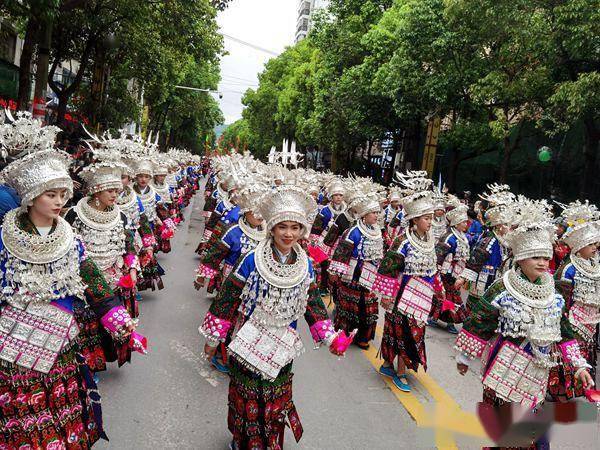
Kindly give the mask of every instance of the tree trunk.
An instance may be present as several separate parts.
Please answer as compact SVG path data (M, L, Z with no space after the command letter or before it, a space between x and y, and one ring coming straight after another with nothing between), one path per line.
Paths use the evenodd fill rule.
M500 184L505 184L507 179L510 162L511 158L512 148L510 142L510 136L506 136L503 140L503 153L502 160L500 168L499 177L498 176Z
M104 84L105 62L106 51L101 44L96 46L96 50L92 72L91 95L90 116L91 125L95 126L100 119L100 112L102 104L103 88Z
M34 18L30 17L27 24L22 51L19 62L19 88L17 98L17 109L22 111L29 110L29 105L31 78L31 66L36 37L37 28L37 24Z
M596 165L600 136L600 131L596 125L594 119L590 117L586 117L584 120L584 149L583 153L584 161L584 165L581 183L580 196L581 198L592 199L597 196L594 191L595 180L597 176L596 171Z
M45 102L48 82L49 60L49 56L52 37L52 28L53 24L50 18L42 23L39 31L37 67L36 73L34 93L34 99L43 99Z
M63 127L65 116L67 111L67 107L69 96L63 91L58 94L58 98L59 102L57 108L57 113L56 126Z
M448 185L448 189L452 192L456 192L457 187L456 184L456 178L458 169L460 162L460 151L454 147L452 150L452 160L449 169L447 180Z

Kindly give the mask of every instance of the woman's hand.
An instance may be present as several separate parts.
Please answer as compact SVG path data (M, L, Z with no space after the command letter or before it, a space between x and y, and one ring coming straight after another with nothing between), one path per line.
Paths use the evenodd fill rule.
M458 363L457 364L457 369L460 375L464 376L468 370L468 366L466 364Z
M458 277L455 282L454 285L454 287L456 290L460 290L462 288L466 281L464 278L460 277Z
M201 289L205 286L206 278L202 276L197 276L194 282L194 286L196 290L200 290Z
M338 351L331 346L329 348L330 353L331 353L338 356L344 356L345 352L342 352Z
M210 360L215 356L217 351L217 347L214 347L207 343L204 346L204 352L208 360Z
M594 382L592 377L587 369L582 369L576 376L576 377L582 384L585 389L590 388L594 386Z
M383 296L380 301L380 304L382 308L386 311L391 312L394 306L395 300L394 298Z
M138 284L137 283L137 270L135 269L130 269L129 274L134 285Z

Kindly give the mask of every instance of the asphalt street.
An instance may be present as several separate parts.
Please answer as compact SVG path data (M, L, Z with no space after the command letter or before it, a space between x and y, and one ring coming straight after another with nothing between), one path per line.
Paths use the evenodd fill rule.
M226 424L228 379L214 370L202 356L203 341L197 330L210 303L205 291L197 292L193 286L194 272L199 262L194 252L203 228L202 197L200 192L186 211L186 219L174 237L171 253L159 256L160 262L166 270L164 291L143 292L139 332L148 337L149 355L134 354L132 363L119 369L115 366L100 375L99 389L102 394L105 428L111 441L98 443L98 449L226 449L230 440ZM489 442L475 414L477 401L482 397L478 366L473 366L464 378L455 369L453 345L454 337L441 329L427 329L428 373L411 374L409 379L413 387L412 394L402 394L376 372L378 341L367 353L353 346L344 358L338 359L323 348L314 351L307 327L300 327L307 352L295 361L294 397L305 431L300 444L295 444L291 431L286 433L286 448L323 449L476 448ZM598 448L598 424L590 421L575 433L565 433L573 428L559 427L552 448Z

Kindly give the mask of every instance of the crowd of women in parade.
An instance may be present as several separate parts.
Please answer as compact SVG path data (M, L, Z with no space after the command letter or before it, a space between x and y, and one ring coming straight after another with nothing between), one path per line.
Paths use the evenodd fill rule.
M7 205L0 233L0 449L86 449L105 436L96 374L114 362L120 367L147 349L146 338L137 332L142 291L162 289L164 272L155 255L171 251L170 241L205 173L206 177L204 212L205 228L196 252L201 256L194 285L215 294L198 330L205 339L204 352L216 369L229 375L228 423L232 449L281 449L287 425L298 442L304 432L292 396L292 363L305 349L297 327L303 316L315 343L340 357L353 344L364 350L371 347L380 313L384 315L380 372L404 392L411 391L411 371L427 370L426 326L442 328L455 335L456 368L463 375L475 359L482 359L483 402L495 409L511 403L536 411L545 401L566 402L579 398L595 399L598 326L600 314L599 210L587 201L552 205L513 194L508 186L492 184L473 206L435 187L424 171L400 172L390 188L369 180L264 164L247 154L233 153L204 160L178 148L161 153L155 140L128 135L88 135L88 163L79 166L73 182L72 157L54 146L59 128L43 125L26 113L8 114L0 127L0 147L6 163L0 174L3 187L14 193ZM323 300L330 297L335 310L331 319Z
M455 335L456 368L463 375L475 359L482 359L483 402L493 408L514 404L536 411L545 401L566 402L579 398L595 401L598 325L600 318L600 265L597 249L600 242L600 211L587 201L552 205L544 200L533 200L511 192L509 186L494 184L472 205L435 187L424 171L399 172L392 186L386 188L366 178L346 178L301 168L289 170L277 165L265 165L247 153L213 157L205 190L205 230L197 250L201 258L194 283L215 295L199 329L205 340L204 352L217 370L230 374L228 422L232 449L282 449L285 426L289 425L297 441L302 436L302 427L292 397L292 362L305 348L296 328L304 315L314 341L340 356L351 343L366 350L371 344L380 312L384 315L380 375L391 378L400 391L411 392L410 370L427 369L426 326L442 328ZM335 307L330 320L323 299L329 295ZM533 438L531 447L545 445Z
M143 290L162 289L164 272L156 258L157 253L170 251L170 240L183 216L182 212L199 186L200 159L185 151L175 149L159 154L156 142L135 136L88 135L89 164L78 167L77 182L71 178L72 156L54 146L60 128L43 125L28 113L20 112L14 118L8 111L0 124L0 148L5 164L0 174L2 184L4 217L0 237L0 449L88 449L100 438L105 438L96 374L114 362L120 366L132 360L132 352L146 353L147 339L136 331L140 317L139 301Z

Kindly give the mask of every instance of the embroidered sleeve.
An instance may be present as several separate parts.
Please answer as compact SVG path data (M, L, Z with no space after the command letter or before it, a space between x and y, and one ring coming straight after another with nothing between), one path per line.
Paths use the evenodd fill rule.
M400 213L399 213L395 215L390 222L389 225L390 228L395 228L400 227L402 218L402 214Z
M208 221L205 226L205 230L209 230L212 232L219 222L222 216L219 212L215 210Z
M223 238L219 238L213 235L203 255L197 272L199 276L209 279L213 278L220 270L220 266L222 262L228 255L230 251L230 247L226 240L227 234Z
M136 232L134 230L126 229L124 230L125 236L125 250L124 261L126 268L134 268L138 270L140 269L135 246L134 240Z
M435 248L437 260L438 267L441 267L449 254L453 252L452 246L448 243L446 239L440 239L436 244Z
M321 334L316 331L318 327L320 332L323 328L323 325L331 324L327 312L327 310L320 295L318 287L313 280L309 289L307 307L304 316L311 330L311 334L316 343L330 336L325 336L326 332ZM314 339L316 336L320 337L320 339Z
M329 269L329 272L336 275L342 275L346 273L350 266L350 260L351 260L355 244L353 240L349 236L351 230L347 230L342 237L338 245L333 254Z
M141 213L140 216L139 234L141 236L144 247L149 247L155 244L155 240L154 235L149 221L147 216L145 213Z
M122 302L114 292L98 267L91 258L86 258L80 264L80 275L86 286L85 295L87 302L94 311L98 317L102 317L109 311L115 307L122 306Z
M316 217L313 224L310 234L317 237L321 235L325 229L325 218L322 213L318 213Z
M489 259L490 253L488 248L492 238L488 237L480 240L472 251L470 258L461 276L469 281L476 281L477 275L481 270L486 261Z
M555 278L557 290L567 302L569 305L572 298L574 287L574 273L575 271L573 265L567 261L562 264L555 274Z
M248 275L253 269L253 254L251 252L242 259L230 274L224 281L216 297L209 308L209 314L218 319L223 323L231 325L238 314L238 309L241 302L241 295L245 285ZM201 326L200 332L211 341L209 330L205 329ZM214 344L214 336L212 341Z
M204 204L203 211L208 212L212 212L216 206L216 200L212 195L208 197L207 197Z
M576 368L593 368L586 360L583 356L580 349L578 342L574 339L570 339L560 343L559 346L563 360L569 363Z
M162 222L168 218L169 218L169 213L168 209L165 205L165 203L161 203L156 205L156 209L157 215Z
M339 225L337 219L332 226L327 230L323 239L323 249L328 255L332 255L335 246L341 233L341 229Z
M492 300L504 290L504 286L500 279L487 290L483 296L479 298L470 295L467 307L471 312L465 321L455 343L455 349L459 351L464 355L470 358L480 358L489 340L495 335L498 324L499 316L499 310L492 305Z
M380 264L376 278L372 288L372 292L381 297L392 298L396 298L400 287L400 277L404 269L405 257L401 250L400 237L392 245L392 246L386 253Z

